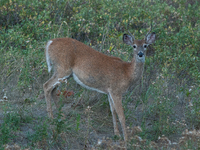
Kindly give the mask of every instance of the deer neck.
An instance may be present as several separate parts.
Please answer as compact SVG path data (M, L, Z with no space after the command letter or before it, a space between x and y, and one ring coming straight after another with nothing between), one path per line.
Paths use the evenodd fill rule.
M144 68L144 62L138 61L136 57L137 56L134 56L131 62L131 72L132 82L136 82L137 81L142 77Z

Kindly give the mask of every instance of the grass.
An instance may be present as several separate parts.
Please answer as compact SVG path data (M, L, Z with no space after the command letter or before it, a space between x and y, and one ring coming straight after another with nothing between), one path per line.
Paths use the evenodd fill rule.
M145 0L141 1L132 1L128 0L120 1L114 0L102 1L92 0L88 1L72 0L67 1L61 0L57 1L49 0L8 0L3 0L0 5L0 104L0 148L12 146L17 146L23 149L27 148L38 149L79 149L95 147L97 149L114 148L116 143L120 146L120 137L114 137L112 119L107 99L104 95L89 91L77 85L73 79L69 80L68 84L60 87L61 92L65 90L75 92L74 96L67 97L61 96L64 105L62 109L54 111L56 118L52 121L47 118L46 105L43 94L42 84L51 76L47 71L47 66L45 61L44 48L45 44L49 39L61 37L72 37L84 43L105 54L119 57L125 61L131 61L133 50L122 42L122 35L129 30L138 39L143 38L149 29L151 24L155 25L153 29L157 37L155 44L149 47L143 76L141 82L131 88L123 97L123 102L126 118L126 125L130 127L129 144L129 148L144 148L167 147L163 142L169 140L177 143L177 145L167 144L168 148L195 149L199 147L199 141L200 115L199 91L200 77L200 55L199 51L200 47L200 19L200 2L193 0L166 0L160 1L156 0L152 1ZM142 131L132 135L136 132L131 128L139 125ZM61 119L61 112L66 113L66 120ZM112 139L107 139L103 137L109 137ZM97 144L98 139L101 144ZM188 130L192 132L185 132ZM157 146L152 147L153 144Z

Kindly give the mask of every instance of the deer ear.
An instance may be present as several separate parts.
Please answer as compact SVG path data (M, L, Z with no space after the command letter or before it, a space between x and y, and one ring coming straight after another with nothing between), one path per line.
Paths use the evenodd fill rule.
M126 34L124 34L123 37L123 42L129 45L133 45L133 40L131 36Z
M156 36L155 32L153 32L147 36L146 39L146 43L151 44L153 44L155 42L155 38Z

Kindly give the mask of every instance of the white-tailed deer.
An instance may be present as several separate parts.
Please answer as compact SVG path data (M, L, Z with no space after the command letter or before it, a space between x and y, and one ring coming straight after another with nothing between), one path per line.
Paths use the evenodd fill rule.
M56 95L56 88L62 81L66 81L71 75L78 84L88 89L97 91L108 95L108 98L112 115L114 127L114 133L119 135L119 132L117 122L117 114L121 125L125 142L127 141L127 136L125 124L125 120L124 111L122 105L122 95L129 87L137 82L142 76L144 66L146 50L148 45L154 43L155 39L155 33L150 33L150 30L145 37L145 39L139 40L135 40L134 36L125 34L123 36L123 42L133 47L134 53L133 58L131 62L123 62L120 58L108 56L99 52L84 44L74 39L70 38L59 38L48 41L45 52L48 69L49 73L53 66L54 72L52 77L43 85L47 106L48 115L53 118L53 115L51 105L51 99L53 99L57 107L59 107Z

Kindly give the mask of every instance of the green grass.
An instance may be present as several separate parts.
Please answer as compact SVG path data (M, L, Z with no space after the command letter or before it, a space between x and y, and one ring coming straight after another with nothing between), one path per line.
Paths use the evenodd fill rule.
M199 130L200 126L200 97L199 93L200 75L200 39L200 2L193 0L155 0L151 1L147 0L138 1L126 0L122 1L112 0L101 1L95 0L86 1L76 0L60 1L48 0L3 0L0 5L0 100L5 94L8 98L7 105L1 105L0 110L1 114L0 119L0 147L2 148L4 144L11 144L19 138L18 132L26 125L30 125L31 132L23 136L26 142L20 141L16 144L26 147L30 146L34 148L59 148L63 147L84 149L79 144L95 143L91 137L102 138L102 134L110 133L109 136L113 136L112 118L109 112L109 105L106 97L86 90L76 85L74 81L70 79L67 89L75 91L75 96L63 100L66 104L71 105L71 101L75 103L73 106L81 100L75 109L67 107L64 111L67 115L67 119L64 121L60 119L62 110L58 111L56 117L53 121L46 119L46 107L43 95L42 85L49 77L45 60L44 50L45 44L49 39L61 37L72 37L88 45L105 54L119 57L126 61L131 61L133 50L122 42L122 35L129 30L138 39L144 38L152 23L154 25L153 32L155 32L157 38L155 44L149 47L149 53L145 63L145 69L141 83L134 86L123 98L123 104L125 111L127 126L133 126L140 125L143 131L138 135L149 141L155 141L164 134L172 140L177 141L181 134L186 129L192 130L194 129ZM195 149L195 144L188 144L188 148ZM91 107L91 113L86 113L87 106Z

